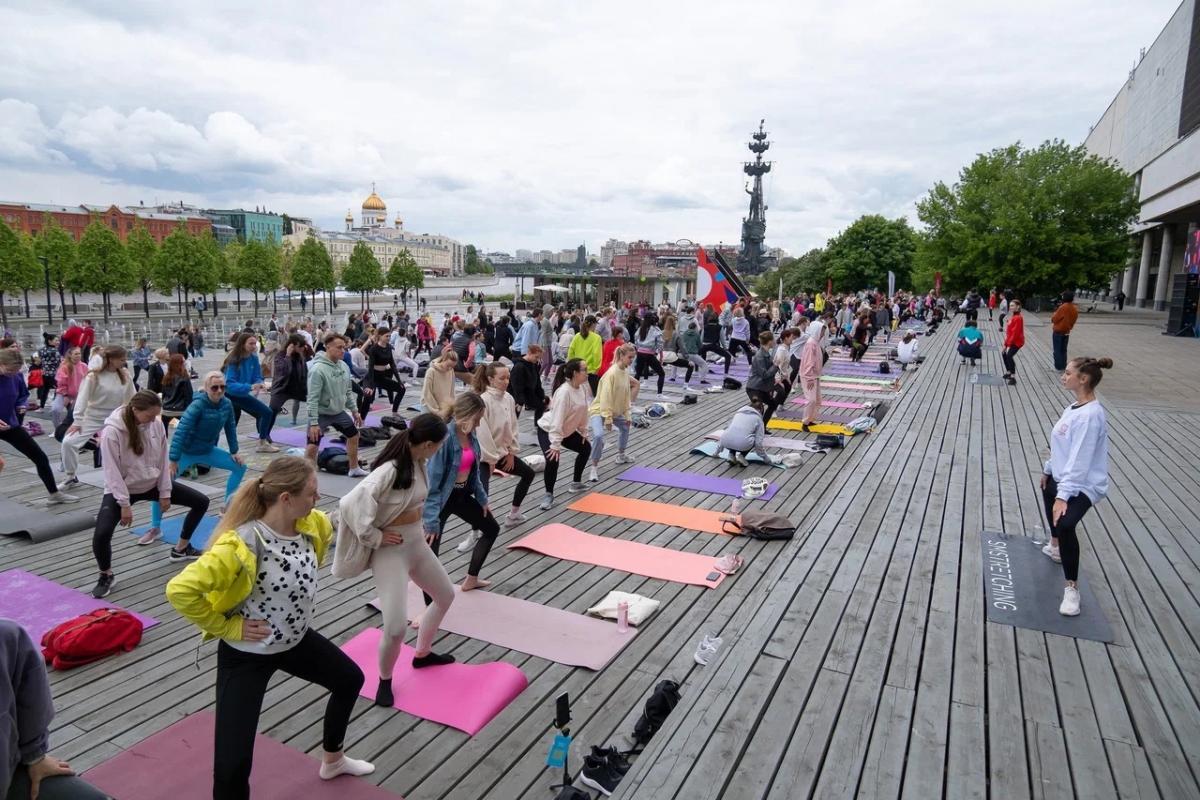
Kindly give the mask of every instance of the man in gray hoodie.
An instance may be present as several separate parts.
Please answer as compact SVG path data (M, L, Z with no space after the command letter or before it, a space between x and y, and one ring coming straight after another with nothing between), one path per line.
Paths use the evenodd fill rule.
M343 363L346 341L341 334L331 333L324 338L325 350L314 357L309 367L307 391L307 402L309 422L306 452L306 458L315 462L322 431L331 426L345 437L350 477L365 477L368 473L358 466L359 427L363 424L352 388L349 367Z

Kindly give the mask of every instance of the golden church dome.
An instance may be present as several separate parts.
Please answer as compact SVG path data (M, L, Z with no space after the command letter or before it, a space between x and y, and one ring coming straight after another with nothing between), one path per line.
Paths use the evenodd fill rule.
M362 210L386 211L386 205L383 200L379 197L377 193L373 190L371 194L362 202Z

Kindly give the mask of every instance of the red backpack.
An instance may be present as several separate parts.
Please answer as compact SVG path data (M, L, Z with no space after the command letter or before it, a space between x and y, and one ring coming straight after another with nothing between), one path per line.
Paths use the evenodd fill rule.
M41 642L45 661L56 669L67 669L87 664L119 651L131 651L141 640L143 628L142 622L127 611L110 608L97 609L57 625L44 635Z

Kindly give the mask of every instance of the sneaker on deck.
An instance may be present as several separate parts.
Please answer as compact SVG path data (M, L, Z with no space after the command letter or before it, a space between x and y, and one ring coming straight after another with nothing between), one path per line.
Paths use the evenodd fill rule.
M586 485L582 482L576 482L574 481L569 484L568 491L574 494L581 493L587 491Z
M348 472L348 477L359 478L366 477L369 473L365 470L360 467L356 467Z
M596 466L592 465L589 469L587 480L587 482L594 483L598 482L599 480L598 470Z
M77 476L70 476L57 486L60 492L69 488L80 485L80 481Z
M603 748L593 745L591 749L591 756L596 759L606 761L608 764L618 775L623 777L633 767L623 754L616 747L612 746Z
M545 493L542 500L539 505L539 509L544 510L552 510L554 503L554 498L552 493Z
M633 462L633 459L628 456L623 452L619 452L617 455L615 460L617 464L629 464Z
M1054 547L1048 543L1042 547L1043 554L1044 554L1056 563L1061 563L1061 557L1059 548Z
M107 596L110 592L115 581L115 576L112 574L107 574L101 573L98 578L97 582L91 593L94 598L101 599Z
M202 555L201 551L195 548L189 542L182 551L172 547L169 553L169 560L173 561L192 560L198 559Z
M1080 595L1077 588L1068 586L1064 590L1063 600L1060 606L1060 614L1067 616L1077 616L1080 612Z
M505 519L505 527L512 527L520 524L526 521L526 517L517 510L509 512Z
M60 490L52 494L47 497L47 505L54 505L71 502L76 502L80 499L78 496L70 494L60 489Z
M136 545L143 546L149 545L158 540L162 537L161 529L157 527L152 527L136 541Z
M256 448L256 453L276 453L280 452L280 448L269 441L264 440L260 440Z
M583 770L580 775L581 782L586 786L599 791L606 797L611 795L618 785L622 776L611 767L606 759L597 759L588 754L585 758Z
M482 534L477 530L471 530L465 539L459 543L456 549L461 553L465 553L471 551Z

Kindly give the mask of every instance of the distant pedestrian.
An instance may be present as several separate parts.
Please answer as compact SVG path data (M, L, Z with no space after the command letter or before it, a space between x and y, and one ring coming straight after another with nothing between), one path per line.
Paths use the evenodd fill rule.
M1122 311L1126 300L1126 294L1122 291L1118 291L1114 299L1114 306L1116 311Z
M1051 322L1053 331L1052 336L1054 368L1059 371L1065 370L1068 362L1068 348L1069 336L1078 318L1078 309L1074 302L1074 292L1067 291L1062 293L1062 302L1052 315Z

